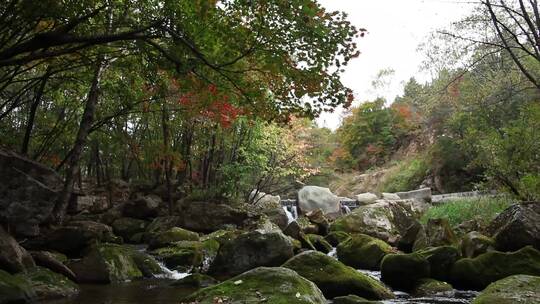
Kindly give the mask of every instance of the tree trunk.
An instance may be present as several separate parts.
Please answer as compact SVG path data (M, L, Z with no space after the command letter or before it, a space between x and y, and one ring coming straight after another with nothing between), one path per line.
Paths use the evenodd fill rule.
M99 86L104 66L104 60L100 59L96 64L94 75L87 98L83 114L71 154L68 161L63 189L54 207L52 215L53 224L62 224L65 216L67 207L72 193L74 180L78 171L79 163L83 150L83 149L87 142L87 137L93 122L95 112L99 99Z
M162 128L163 134L164 156L163 165L165 174L165 178L167 195L168 209L169 215L173 215L173 210L172 185L171 177L172 169L172 156L170 152L170 136L169 119L169 115L166 101L164 101L162 108Z
M21 149L21 154L26 155L28 154L28 152L30 141L35 119L35 116L45 89L47 81L50 76L50 72L51 71L47 70L38 88L34 97L34 100L31 106L27 124L23 141Z

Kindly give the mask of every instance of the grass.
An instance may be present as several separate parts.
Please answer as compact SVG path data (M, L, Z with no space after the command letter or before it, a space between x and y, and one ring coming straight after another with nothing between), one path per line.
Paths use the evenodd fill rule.
M409 159L400 162L390 170L379 188L380 192L392 192L407 191L415 189L421 184L425 177L429 167L423 157L419 157L417 158Z
M446 218L452 226L474 219L478 221L481 226L484 226L488 224L501 212L511 205L513 201L509 197L499 197L468 198L453 200L431 208L425 213L421 219L421 223L425 223L432 218Z

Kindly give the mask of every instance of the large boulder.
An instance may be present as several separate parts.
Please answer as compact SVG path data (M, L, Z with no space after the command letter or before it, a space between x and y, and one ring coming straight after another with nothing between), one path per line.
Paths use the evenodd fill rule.
M417 236L413 246L413 252L424 248L431 247L450 245L457 245L458 240L451 227L447 219L441 218L435 219L429 219L424 229L420 229Z
M55 171L43 165L12 152L0 149L0 223L6 223L13 228L16 235L32 237L40 235L40 225L46 222L50 216L62 187L62 179Z
M115 234L123 238L124 241L131 243L139 243L142 235L145 231L147 226L149 225L148 221L133 218L124 217L117 219L112 223L112 227Z
M226 229L232 227L239 227L243 225L248 216L247 212L237 209L225 204L217 204L209 202L203 202L194 201L190 202L182 202L180 205L180 212L181 216L180 227L197 232L210 233L222 229Z
M456 247L450 246L441 246L439 247L432 247L417 251L418 254L426 259L430 264L430 277L439 280L444 281L448 281L450 277L451 270L455 263L460 257L459 251Z
M123 212L124 216L129 217L146 220L157 216L159 212L161 201L157 196L140 196L133 200L129 201L124 204Z
M513 304L517 303L538 304L540 303L540 276L519 275L515 275L495 282L491 284L484 290L473 300L472 304Z
M482 254L475 258L465 258L456 262L452 268L451 274L452 280L454 286L480 290L485 288L491 283L511 275L522 274L540 276L540 252L531 246L527 246L517 251L508 253L495 251Z
M376 203L374 202L380 198L375 194L368 192L365 193L362 193L355 196L357 202L361 205L368 205L374 203Z
M540 202L533 202L531 203L516 204L511 206L499 214L489 225L488 230L492 233L497 250L504 251L512 251L517 250L525 246L530 245L540 250Z
M287 303L306 304L326 304L327 302L319 288L312 282L306 279L290 269L278 267L272 268L264 267L260 267L249 271L216 285L201 290L187 297L183 302L192 303L207 304L224 303L237 304L254 303L283 304Z
M362 234L353 234L350 238L340 243L337 247L337 258L346 265L356 268L374 270L379 270L381 260L386 255L394 252L393 248L388 244L381 240Z
M460 244L460 248L462 256L468 258L473 258L481 254L491 251L495 250L495 243L493 239L475 231L472 231L463 236Z
M328 234L330 224L329 221L321 209L316 209L316 210L306 213L305 215L311 223L317 226L317 229L320 235L324 235Z
M429 278L430 274L430 262L422 256L416 253L412 253L410 254L389 254L384 257L381 263L381 279L390 286L399 290L410 291L415 287L420 279Z
M341 213L341 206L339 197L332 193L330 189L316 186L304 186L298 193L298 206L301 213L303 214L320 209L326 215L333 216L335 217Z
M162 261L170 269L183 271L187 271L195 267L199 267L203 262L204 255L203 252L203 243L196 241L179 241L169 246L158 248L150 251L149 253L156 257L157 259Z
M32 300L37 301L42 301L58 299L63 299L75 296L79 293L79 286L66 277L43 267L36 267L25 273L16 274L16 276L28 282L35 296Z
M73 281L76 280L75 274L63 263L63 261L58 258L58 255L47 251L32 251L30 253L36 264L37 265L49 269L66 277Z
M351 236L347 233L342 231L335 231L331 232L325 236L325 240L330 244L335 247L337 246L342 242L348 239Z
M17 303L24 303L32 301L35 297L35 293L32 288L29 281L22 277L13 275L0 269L0 304Z
M170 245L176 242L183 241L198 241L200 236L196 233L182 228L174 227L166 231L158 233L152 236L149 241L148 249L153 249L165 247Z
M35 266L33 259L30 255L24 248L19 245L17 241L0 226L0 269L6 270L7 272L14 273L20 272L32 267Z
M376 280L349 267L338 261L322 253L314 251L308 251L300 254L287 261L282 267L289 268L295 271L303 277L313 282L319 287L326 297L330 298L352 294L364 297L370 299L382 299L393 298L393 293L382 284Z
M330 231L343 231L349 233L360 233L369 235L383 240L390 243L394 243L398 241L401 236L427 209L428 205L416 200L402 200L394 201L378 200L376 203L358 207L349 214L339 218L331 224Z
M210 273L217 273L229 275L236 275L259 266L279 266L293 256L293 245L290 239L282 233L278 231L264 232L258 230L242 234L236 238L222 244L214 261L210 268Z
M249 201L253 203L253 210L257 213L263 214L267 216L274 224L278 225L280 229L284 230L289 223L289 219L286 213L281 204L279 195L275 196L258 191L254 190L249 194Z
M431 188L423 188L419 189L405 192L396 192L395 194L399 196L402 199L413 199L420 200L426 202L431 202L432 198L432 195Z
M52 231L44 237L44 244L40 245L46 249L51 249L68 255L69 256L79 256L82 251L90 245L102 242L109 242L114 243L121 242L121 239L114 235L111 227L104 224L92 221L72 221L63 226Z
M325 253L329 253L333 249L332 245L327 242L323 236L319 235L311 234L307 234L309 235L305 235L310 244L311 243L316 250Z
M160 267L154 259L147 255L127 246L114 244L101 244L92 246L89 251L82 259L72 261L67 266L74 272L79 283L104 283L121 282L140 278L160 274Z

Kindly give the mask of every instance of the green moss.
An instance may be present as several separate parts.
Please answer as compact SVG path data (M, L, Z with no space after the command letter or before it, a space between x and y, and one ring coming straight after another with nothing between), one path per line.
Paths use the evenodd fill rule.
M174 243L172 246L156 249L149 252L158 258L158 259L163 261L168 268L185 270L193 267L197 267L201 265L203 261L203 243L196 241L183 241Z
M302 276L316 284L328 298L353 294L371 299L381 299L392 298L393 294L379 282L372 278L357 271L353 268L349 267L338 261L322 253L314 251L310 251L299 254L287 261L282 267L292 269Z
M383 241L364 234L353 234L351 237L337 246L337 256L340 261L349 266L356 268L376 270L380 269L380 263L382 259L386 254L393 253L394 251L391 246Z
M382 259L381 266L381 277L382 281L388 284L395 289L409 291L413 289L417 281L423 278L429 278L430 274L430 263L422 256L416 253L412 253L410 254L388 254Z
M468 233L463 237L460 245L461 253L464 257L473 258L483 253L494 250L495 245L495 241L491 238L474 231L469 233Z
M35 298L35 294L31 287L30 282L26 278L19 276L15 276L8 273L0 269L0 303L16 303L21 302L23 303Z
M332 245L329 244L322 236L313 234L307 234L306 236L307 240L311 243L316 250L325 253L329 253L332 249Z
M418 254L427 259L430 264L430 277L437 279L437 280L446 281L450 279L450 273L452 268L455 263L460 257L458 249L452 246L442 246L438 247L433 247L424 249L416 252Z
M482 254L475 258L465 258L456 262L452 268L451 274L453 284L457 286L476 289L480 290L486 287L491 283L511 275L522 274L540 276L540 252L531 246L527 246L517 251L508 253L493 251Z
M386 173L382 184L376 189L380 192L391 192L408 191L411 189L417 189L425 178L429 169L429 165L426 163L424 155L423 157L409 159L402 161Z
M417 283L415 288L413 294L418 297L432 296L436 294L448 292L453 292L453 286L445 282L440 281L433 279L426 278L424 279L420 279Z
M135 262L132 255L133 251L132 248L114 244L101 244L96 246L101 257L107 266L111 282L120 282L133 279L134 278L140 278L144 276Z
M513 304L517 303L538 304L540 303L540 276L518 275L514 275L490 284L478 297L473 300L472 304Z
M342 231L334 231L325 236L325 240L330 244L333 246L338 246L339 244L340 243L348 239L351 236L347 233Z
M154 249L168 246L176 242L181 241L199 241L199 236L197 233L184 229L178 227L174 227L164 232L159 232L155 234L150 238L149 243L149 249Z
M30 284L32 289L36 295L35 299L40 301L70 297L79 293L79 286L63 275L56 273L46 268L40 267L36 267L25 273L16 274L22 279L26 279Z
M192 301L201 304L213 304L220 299L225 303L235 304L254 303L283 304L288 304L292 303L301 304L326 304L326 300L320 290L313 283L302 277L292 270L278 267L274 268L260 267L239 275L231 279L214 286L203 289L187 297L184 302Z

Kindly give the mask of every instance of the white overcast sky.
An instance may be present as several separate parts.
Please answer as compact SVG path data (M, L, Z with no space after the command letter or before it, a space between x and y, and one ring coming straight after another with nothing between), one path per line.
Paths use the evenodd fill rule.
M424 56L417 49L431 32L457 21L472 11L473 3L463 0L322 0L318 2L329 11L339 10L348 13L350 22L359 28L366 28L369 32L365 37L357 40L361 53L360 57L355 59L347 66L342 78L343 83L353 90L355 95L355 104L381 96L391 102L396 95L402 94L403 85L412 75L419 81L429 80L429 76L419 69ZM371 88L371 84L378 72L383 69L394 69L395 73L388 88L384 90L375 91ZM340 123L341 109L333 113L324 113L317 121L319 125L335 129Z

